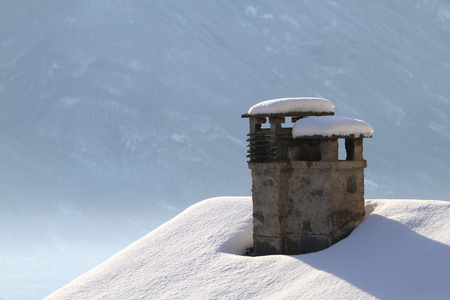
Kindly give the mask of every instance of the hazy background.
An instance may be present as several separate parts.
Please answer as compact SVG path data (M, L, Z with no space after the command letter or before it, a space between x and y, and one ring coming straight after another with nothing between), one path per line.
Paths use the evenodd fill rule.
M450 200L450 4L446 1L391 1L209 1L81 0L73 1L51 0L0 0L0 297L6 299L34 299L43 297L99 263L196 202L213 196L251 195L251 177L246 162L246 137L249 120L240 118L253 104L273 98L307 96L325 97L335 104L336 115L359 118L370 123L375 129L374 138L365 140L366 176L366 198L410 198Z

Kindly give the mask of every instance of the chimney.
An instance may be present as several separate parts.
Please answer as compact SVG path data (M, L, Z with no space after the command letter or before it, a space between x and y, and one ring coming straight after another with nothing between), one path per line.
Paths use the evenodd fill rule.
M372 137L373 129L368 123L355 119L334 116L334 106L329 100L318 98L285 98L261 102L250 108L247 114L241 116L249 119L250 127L249 140L248 163L252 176L253 226L254 234L253 255L286 254L300 254L318 251L326 248L348 236L351 232L364 218L364 168L368 165L363 156L363 138ZM345 143L346 160L338 160L339 142ZM292 119L293 127L283 127L287 117Z

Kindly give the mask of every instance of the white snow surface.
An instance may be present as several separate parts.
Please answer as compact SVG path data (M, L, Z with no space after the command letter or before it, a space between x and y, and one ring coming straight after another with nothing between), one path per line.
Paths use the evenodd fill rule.
M361 120L352 118L336 116L312 116L304 118L297 121L294 126L292 132L293 137L295 138L311 136L317 136L317 135L326 137L333 136L347 136L351 135L367 137L372 137L373 131L374 131L371 125Z
M252 243L252 208L251 197L222 197L205 200L192 206L179 215L85 274L50 295L45 299L359 299L448 299L450 292L450 202L427 200L366 200L366 219L345 239L325 250L311 254L290 256L282 255L252 257L241 255Z
M257 114L274 114L279 113L302 112L334 112L334 104L330 101L326 99L321 98L309 97L300 97L296 98L285 98L269 100L261 102L253 106L248 110L248 114L252 115Z

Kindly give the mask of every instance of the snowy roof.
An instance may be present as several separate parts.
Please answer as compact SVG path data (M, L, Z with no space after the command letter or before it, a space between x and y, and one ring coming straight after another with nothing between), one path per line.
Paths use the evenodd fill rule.
M311 137L324 137L337 138L356 137L354 138L363 137L367 138L372 137L373 129L371 125L361 120L351 118L335 116L311 116L300 119L296 122L292 130L292 134L294 138Z
M46 300L55 299L448 299L450 288L448 281L450 277L450 202L417 200L366 200L366 219L345 239L327 249L314 253L299 255L275 255L252 257L242 255L246 248L252 246L252 197L222 197L206 200L196 204L101 264L49 296Z
M285 98L269 100L261 102L251 107L248 111L248 115L272 115L276 114L293 115L303 115L306 113L334 114L334 107L333 103L328 100L320 98L308 97L301 97L297 98Z

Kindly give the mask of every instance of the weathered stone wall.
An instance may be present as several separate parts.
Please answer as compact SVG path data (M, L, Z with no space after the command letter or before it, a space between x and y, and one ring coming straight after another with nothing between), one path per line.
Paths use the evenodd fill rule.
M350 161L331 161L293 161L282 163L275 162L269 163L248 163L252 172L254 216L254 254L293 254L306 253L320 250L330 246L348 235L362 220L364 216L364 169L366 165L366 160ZM328 153L333 152L327 148Z
M286 184L288 175L288 163L283 163L274 162L270 163L249 163L252 173L253 216L254 238L254 252L261 253L279 254L283 253L283 238L282 218L285 202L283 198L286 193L287 188Z
M336 231L341 228L345 227L346 223L350 220L356 223L354 226L358 225L364 217L365 212L364 207L364 169L367 165L366 160L361 160L357 161L340 161L336 163L332 170L332 178L331 182L333 191L331 201L333 216L333 231Z

